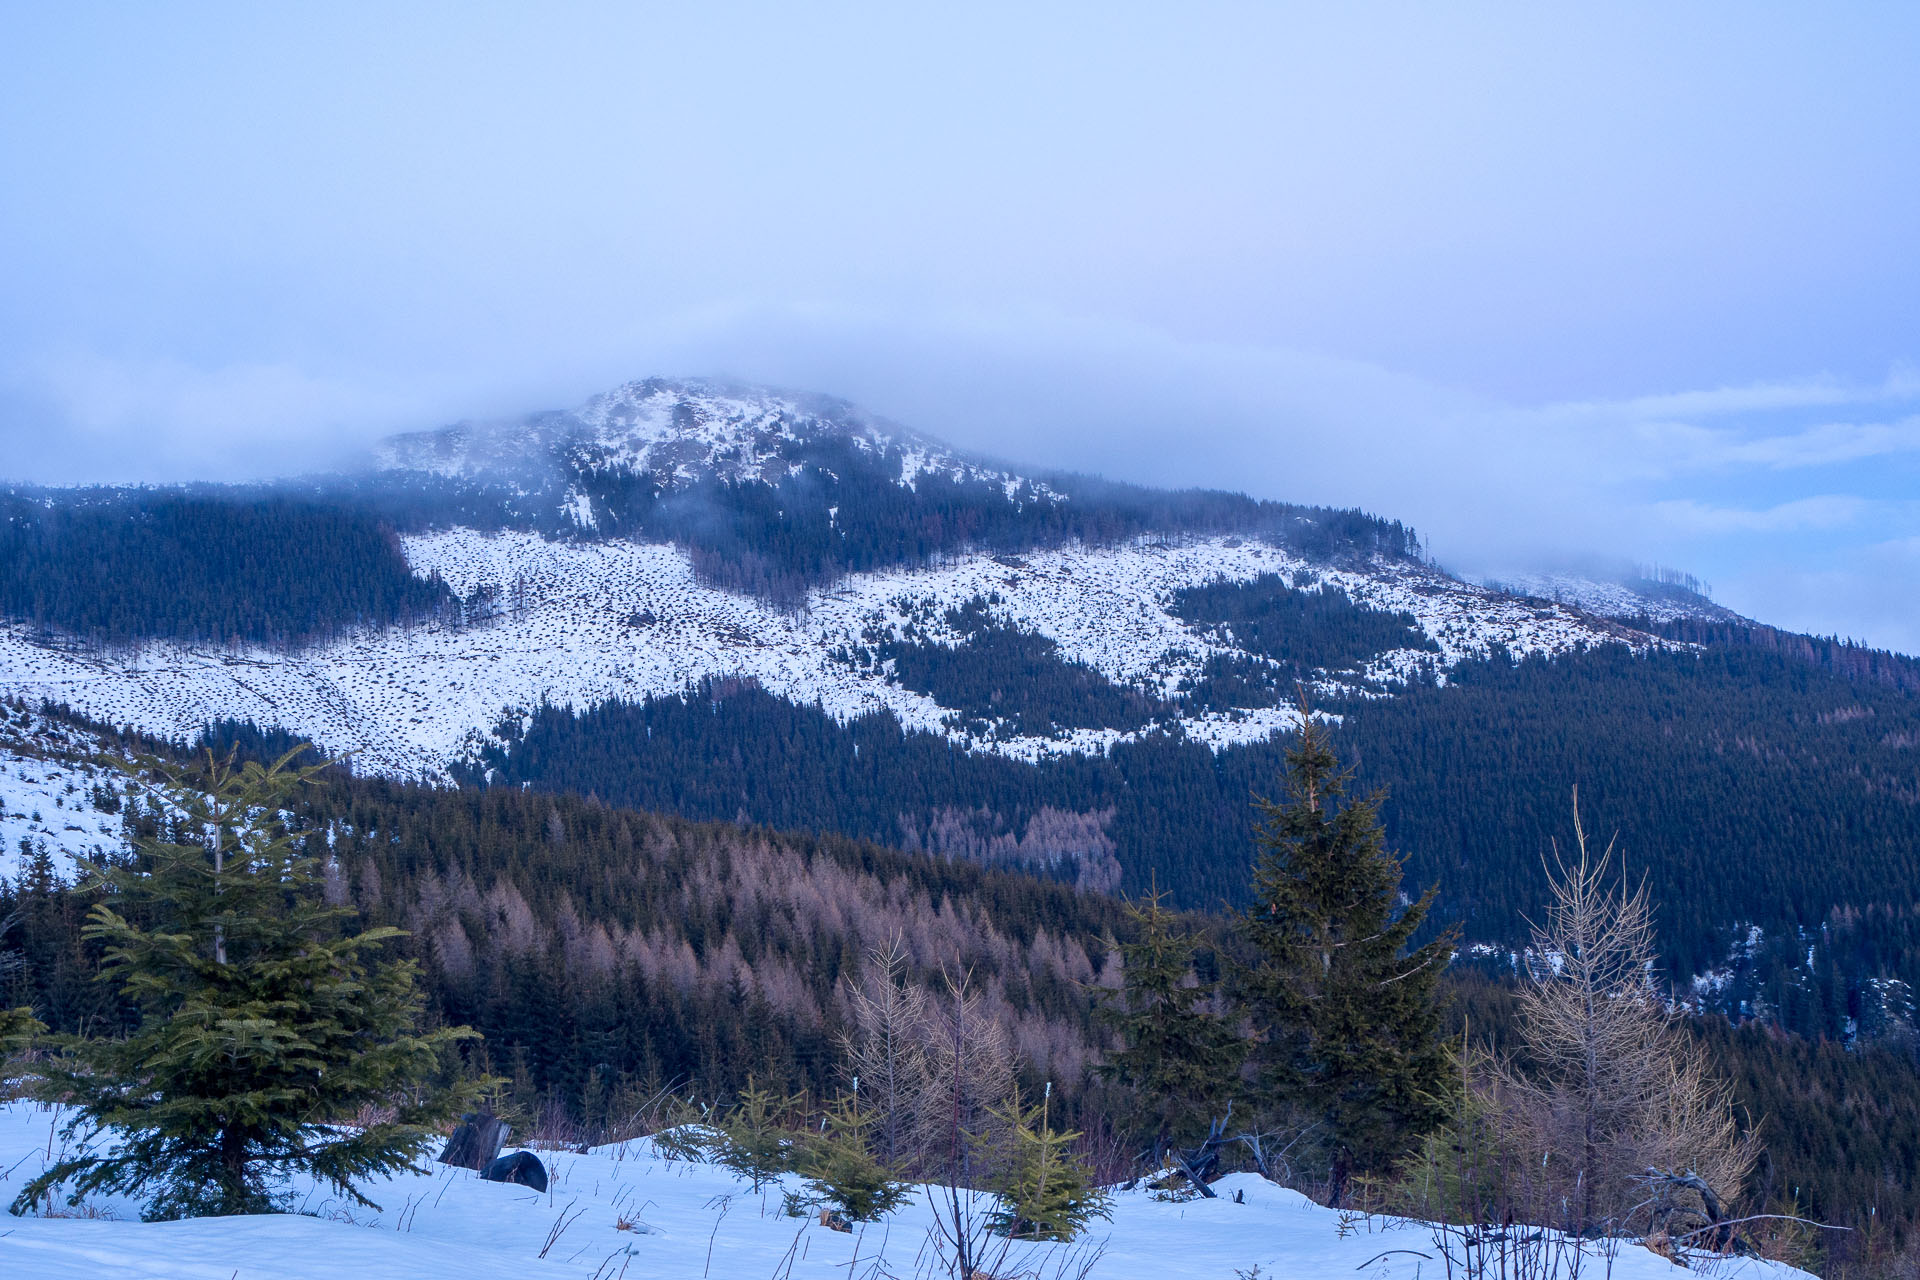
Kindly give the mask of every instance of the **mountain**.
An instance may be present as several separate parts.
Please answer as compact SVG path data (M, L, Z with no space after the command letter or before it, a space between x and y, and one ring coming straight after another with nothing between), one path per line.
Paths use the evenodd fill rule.
M1711 600L1704 585L1690 575L1651 567L1635 566L1610 574L1554 572L1511 575L1487 584L1513 593L1565 603L1595 615L1624 621L1659 624L1692 621L1751 626L1752 621Z
M547 703L583 709L602 702L677 695L707 679L742 679L843 720L882 711L966 747L1022 759L1103 751L1146 734L1172 732L1216 746L1256 741L1293 724L1292 679L1308 673L1325 692L1387 689L1492 651L1560 653L1608 642L1641 649L1663 642L1578 610L1466 584L1415 558L1406 531L1368 518L1213 494L1162 495L1070 477L1027 477L987 465L834 400L659 379L618 388L570 412L400 436L379 449L375 471L315 488L341 507L333 527L289 530L302 557L311 541L343 538L363 506L423 494L393 545L424 593L412 616L350 617L336 636L309 622L230 636L141 634L120 622L111 645L72 644L75 627L12 625L0 636L0 689L162 735L180 736L227 717L287 728L377 774L440 777L474 760L501 720ZM1059 668L1114 704L1097 725L1029 706L1012 715L945 679L939 659L990 647L1023 655L1028 678ZM803 591L743 592L723 547L742 538L743 512L772 504L776 529L742 553L766 562L816 522L829 552L787 554L769 578L820 578ZM117 583L87 583L91 601L178 576L169 566L130 564ZM1299 648L1302 628L1373 627L1359 644ZM894 506L894 523L923 531L882 556L863 553ZM501 499L490 519L449 524L439 503ZM945 529L957 510L989 528L986 548ZM194 560L209 540L141 551ZM278 531L239 528L253 558ZM128 524L143 533L157 523L149 501ZM257 600L259 584L235 582L235 593Z
M1920 978L1920 684L1920 663L1838 642L1780 632L1732 614L1674 575L1526 579L1506 589L1463 581L1424 558L1412 531L1388 518L1208 491L1158 491L979 460L839 401L714 382L646 380L561 411L396 437L359 471L265 487L7 492L0 549L0 693L171 740L279 732L311 740L365 776L572 792L649 810L845 835L1132 891L1157 881L1194 907L1238 902L1246 887L1251 795L1271 788L1302 685L1366 785L1390 785L1385 819L1415 878L1442 884L1441 911L1490 957L1521 947L1541 890L1540 854L1568 829L1573 785L1661 898L1667 964L1690 1000L1834 1037L1905 1032L1905 994ZM6 820L36 840L53 824L23 776Z
M666 484L688 485L711 480L776 484L804 469L807 455L843 448L879 458L897 454L901 462L892 482L912 491L921 476L994 483L1011 496L1026 488L1034 501L1059 501L1061 496L1023 478L963 457L941 443L831 397L789 393L709 380L674 381L652 379L624 385L596 396L571 412L550 412L510 421L471 423L392 437L375 450L375 467L385 471L517 483L531 493L601 475L651 475ZM598 525L581 488L561 489L559 510L590 530Z

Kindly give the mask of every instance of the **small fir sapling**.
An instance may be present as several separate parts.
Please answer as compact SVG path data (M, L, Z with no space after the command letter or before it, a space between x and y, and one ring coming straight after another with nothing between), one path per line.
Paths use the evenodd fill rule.
M895 1179L871 1149L878 1116L860 1105L858 1076L853 1079L853 1091L836 1100L825 1115L822 1132L808 1137L802 1169L817 1200L832 1205L851 1221L872 1221L895 1209L912 1194L910 1185Z
M784 1121L801 1105L798 1096L778 1096L758 1086L751 1075L738 1103L727 1116L721 1127L724 1139L715 1152L715 1161L748 1179L755 1193L784 1173L792 1171L796 1160L796 1134Z
M1011 1149L1007 1166L992 1186L1000 1201L989 1217L989 1225L997 1233L1018 1239L1041 1241L1072 1241L1093 1219L1110 1217L1110 1196L1095 1184L1086 1163L1069 1148L1080 1133L1052 1130L1050 1123L1050 1081L1038 1106L1026 1106L1017 1087L1004 1107L992 1113L1005 1125Z

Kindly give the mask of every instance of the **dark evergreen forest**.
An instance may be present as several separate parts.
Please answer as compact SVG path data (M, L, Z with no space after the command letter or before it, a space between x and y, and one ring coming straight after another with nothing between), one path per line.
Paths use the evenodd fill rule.
M458 616L459 603L443 584L414 577L390 528L364 510L282 495L165 491L83 490L55 495L17 491L0 494L0 615L40 627L65 639L108 646L150 637L218 645L246 641L288 646L325 638L355 626L378 626L429 616Z
M1344 593L1335 590L1315 591L1295 590L1277 575L1268 574L1247 582L1222 581L1174 593L1172 612L1186 622L1215 635L1222 643L1272 659L1286 669L1289 680L1310 675L1316 668L1336 670L1358 666L1379 653L1394 649L1416 649L1437 652L1439 647L1419 629L1412 615L1358 607Z
M791 458L776 480L683 480L599 465L591 456L576 457L525 485L399 473L330 478L264 488L203 485L168 489L13 490L0 494L0 614L88 644L120 644L143 638L298 645L366 625L385 625L426 616L462 617L463 609L442 584L414 579L392 534L463 525L485 530L516 528L564 538L630 538L679 544L708 583L788 604L849 573L913 564L974 549L1008 553L1068 543L1109 544L1141 536L1236 533L1270 539L1317 559L1418 554L1411 529L1361 513L1270 502L1211 491L1159 491L1075 476L1048 477L1053 497L1035 488L930 474L902 486L903 454L873 453L837 439L790 443ZM561 501L568 492L585 497L595 516L590 528L577 524Z
M1129 729L1170 712L1167 702L1114 683L1089 666L1063 660L1054 641L993 620L986 601L977 599L947 613L946 622L965 642L958 646L911 640L882 640L850 661L893 663L894 680L906 687L930 695L943 706L962 708L974 714L968 725L977 737L989 738L1003 734L1044 736L1079 727Z
M899 450L871 451L836 436L784 441L776 479L674 481L663 475L604 466L590 453L571 458L549 492L573 491L592 502L593 535L673 542L686 548L702 576L716 585L792 604L810 588L856 572L913 564L968 550L1007 553L1070 543L1107 545L1138 537L1228 533L1267 538L1316 560L1378 555L1405 557L1419 553L1415 534L1402 524L1357 512L1259 500L1221 491L1151 489L1076 475L1049 474L1011 486L998 481L922 472L909 487L900 483L907 457Z
M1886 980L1920 985L1920 705L1885 681L1851 680L1782 654L1750 648L1638 656L1614 645L1550 661L1495 659L1458 668L1444 687L1422 684L1393 699L1358 699L1321 708L1342 717L1334 739L1365 787L1386 787L1385 823L1415 883L1441 882L1440 918L1463 923L1468 939L1517 947L1544 882L1541 857L1571 830L1571 790L1578 784L1589 830L1616 836L1630 875L1645 875L1661 908L1660 927L1669 971L1682 976L1727 969L1714 997L1735 1018L1762 1012L1801 1032L1839 1036L1854 1022L1885 1021ZM601 705L579 716L549 707L514 727L469 780L592 794L610 803L939 848L934 832L950 812L981 814L1015 838L1045 812L1087 815L1087 841L1107 840L1131 892L1156 880L1193 908L1239 903L1245 893L1250 797L1272 787L1284 742L1217 752L1167 733L1117 747L1105 757L1072 756L1031 765L956 749L943 737L905 732L889 715L841 723L738 682L713 682L682 697Z
M611 807L593 798L503 787L449 791L359 778L338 769L291 814L296 829L331 862L331 897L358 906L367 925L394 924L411 931L401 949L421 961L431 1024L470 1023L487 1036L481 1064L510 1077L514 1105L587 1126L610 1123L669 1082L707 1098L730 1096L751 1076L777 1087L825 1092L835 1085L844 1008L837 987L868 948L899 930L912 946L915 981L935 981L941 966L970 965L1017 1038L1031 1080L1054 1080L1069 1123L1097 1122L1103 1102L1089 1070L1104 1033L1092 1015L1099 988L1112 981L1112 942L1131 940L1136 926L1114 899L1041 879L831 836L794 835L732 822L704 823ZM1896 1248L1920 1208L1920 1078L1911 1037L1866 1045L1707 1017L1696 1024L1770 1151L1755 1191L1762 1203L1861 1228L1829 1246L1828 1261ZM111 987L93 980L101 956L79 933L91 896L68 890L43 852L27 849L27 874L0 889L0 945L26 960L0 982L0 1003L29 1005L56 1030L128 1025ZM1496 1050L1511 1044L1512 978L1497 963L1458 964L1446 987L1455 1025ZM1203 978L1235 952L1224 916L1192 915ZM92 803L123 808L135 827L154 828L161 815L116 794L96 792ZM219 736L257 753L282 745L282 737L228 725Z

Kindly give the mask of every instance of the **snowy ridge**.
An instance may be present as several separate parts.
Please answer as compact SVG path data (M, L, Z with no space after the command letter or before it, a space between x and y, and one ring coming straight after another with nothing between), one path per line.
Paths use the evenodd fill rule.
M962 713L839 656L877 633L898 636L909 622L939 643L946 611L982 597L999 620L1054 639L1064 659L1086 663L1113 681L1166 697L1215 654L1235 651L1169 613L1171 594L1182 588L1277 574L1299 589L1343 590L1360 606L1408 612L1440 651L1396 650L1374 656L1361 670L1322 673L1322 685L1381 693L1425 667L1437 671L1491 652L1557 654L1613 642L1641 649L1661 642L1563 605L1516 598L1401 561L1362 570L1320 567L1260 541L1229 538L1036 551L1021 557L964 556L933 567L859 575L812 594L805 609L792 613L702 584L686 554L669 545L611 541L562 542L518 532L490 534L458 529L404 540L414 573L437 574L464 598L491 586L502 606L498 617L474 626L417 625L372 632L290 653L262 648L225 650L153 642L123 654L77 652L39 644L25 626L0 627L0 694L65 703L88 718L191 741L207 721L230 717L288 729L331 753L354 752L356 769L395 777L445 780L450 763L472 758L504 716L547 702L581 710L601 701L677 695L706 677L749 677L773 694L845 719L886 709L910 728L943 733L964 747L1031 761L1066 752L1098 752L1159 727L1064 732L1056 736L969 736ZM1181 716L1178 730L1217 749L1265 738L1296 724L1291 706Z
M1699 593L1678 586L1642 579L1626 582L1570 574L1534 573L1505 576L1495 587L1515 594L1567 604L1597 616L1619 620L1646 619L1659 623L1696 619L1712 622L1744 622L1748 620Z
M572 412L540 415L516 422L469 424L393 437L376 451L376 463L385 470L420 471L451 479L494 477L533 479L555 466L586 474L611 471L646 472L685 483L706 477L775 482L790 466L782 447L838 438L874 454L897 450L903 462L898 482L911 489L920 475L934 474L1000 484L1010 496L1032 481L966 459L944 445L837 400L709 381L651 379L627 384L594 397ZM1043 485L1031 485L1036 495L1056 501L1064 497Z

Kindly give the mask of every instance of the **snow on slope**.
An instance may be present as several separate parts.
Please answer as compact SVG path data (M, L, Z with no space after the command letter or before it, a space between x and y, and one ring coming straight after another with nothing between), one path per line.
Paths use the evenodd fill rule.
M95 807L95 793L123 792L125 779L92 762L102 745L91 736L26 710L0 707L0 877L17 878L26 859L21 845L46 846L61 877L72 878L74 856L94 857L123 845L121 815Z
M1563 573L1536 573L1504 577L1497 588L1529 597L1564 603L1600 617L1616 619L1647 619L1660 623L1696 619L1713 622L1744 622L1748 620L1697 592L1675 585L1640 578L1627 582Z
M427 1276L512 1280L533 1276L706 1280L858 1280L929 1275L931 1214L922 1196L880 1222L846 1234L781 1214L782 1191L803 1186L793 1174L757 1193L719 1167L664 1160L645 1139L579 1154L542 1151L554 1182L547 1195L485 1181L445 1166L379 1181L366 1188L382 1210L357 1209L302 1184L293 1190L311 1216L238 1217L143 1225L137 1201L101 1197L87 1203L100 1218L9 1218L0 1223L0 1274L12 1280L91 1280L103 1276L184 1280L406 1280ZM1111 1218L1074 1245L1023 1245L998 1272L1067 1280L1088 1260L1087 1280L1229 1279L1237 1275L1312 1280L1408 1280L1442 1273L1433 1231L1424 1224L1343 1216L1254 1176L1235 1173L1215 1184L1220 1198L1179 1204L1156 1201L1143 1191L1118 1193ZM64 1151L54 1132L59 1116L18 1102L0 1109L0 1204ZM1636 1243L1587 1243L1585 1263L1617 1280L1664 1280L1681 1272ZM1777 1264L1730 1259L1715 1264L1723 1280L1789 1280L1805 1274Z
M1409 612L1439 647L1442 668L1501 646L1513 654L1560 653L1601 643L1651 644L1650 639L1559 605L1517 599L1402 562L1364 572L1318 567L1262 542L1233 538L1037 551L1021 557L966 556L929 568L860 575L812 594L807 608L794 614L699 583L685 554L665 544L549 541L528 533L453 530L404 540L415 573L437 573L463 597L491 585L505 606L500 617L472 627L413 626L368 633L288 654L262 648L219 650L154 642L122 655L80 653L38 645L26 627L0 627L0 694L65 703L90 718L173 738L192 738L206 722L228 716L286 728L331 752L353 751L357 769L392 776L443 779L448 762L470 757L505 714L547 701L579 710L606 699L674 695L706 677L750 677L774 694L845 719L885 708L909 727L947 733L962 745L1029 761L1064 752L1098 752L1143 731L1079 730L1053 737L968 738L955 710L832 656L875 631L897 634L913 618L938 641L945 611L978 596L998 597L997 616L1057 641L1063 658L1087 663L1114 681L1167 693L1224 646L1167 612L1173 591L1219 579L1246 581L1274 572L1300 588L1342 589L1363 606ZM1185 717L1184 732L1217 748L1271 736L1295 723L1291 707ZM1404 679L1436 655L1404 649L1377 656L1366 671L1329 674L1335 684Z

